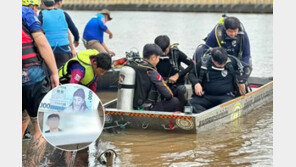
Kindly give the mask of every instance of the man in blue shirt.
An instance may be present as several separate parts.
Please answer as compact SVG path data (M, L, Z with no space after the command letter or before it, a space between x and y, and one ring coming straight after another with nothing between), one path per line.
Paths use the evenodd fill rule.
M222 47L226 49L227 53L238 58L242 61L243 65L247 65L252 66L251 59L250 48L250 44L248 36L243 26L237 17L226 17L225 15L226 18L223 17L220 21L215 27L208 35L206 39L206 45L213 48L214 47Z
M30 121L33 125L34 131L33 137L28 148L26 162L25 166L38 166L44 152L46 145L44 138L42 138L37 122L37 113L39 105L42 99L50 89L55 87L59 85L59 79L55 61L53 53L49 44L43 32L43 30L37 17L32 9L28 7L23 6L22 9L22 112L22 136L24 136L25 131ZM51 72L50 81L45 72L43 66L43 60Z
M109 34L109 39L111 39L113 38L113 34L112 33L105 24L107 22L112 20L111 16L110 18L110 12L106 9L104 9L101 11L88 22L84 30L83 37L84 46L88 49L95 49L99 51L100 52L106 52L110 54L111 55L115 55L115 53L113 51L109 50L105 43L103 38L104 36L104 32L108 34Z

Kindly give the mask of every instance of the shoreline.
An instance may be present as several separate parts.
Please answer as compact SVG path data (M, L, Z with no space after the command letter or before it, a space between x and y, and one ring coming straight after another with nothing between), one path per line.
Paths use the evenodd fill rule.
M89 10L87 11L107 9L111 11L153 11L174 12L202 12L225 13L248 13L269 14L273 14L273 4L64 4L62 9L71 10Z

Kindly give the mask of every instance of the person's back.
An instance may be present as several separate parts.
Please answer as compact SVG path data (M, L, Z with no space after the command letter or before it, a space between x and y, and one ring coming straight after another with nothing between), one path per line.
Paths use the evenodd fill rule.
M68 27L63 10L61 9L53 9L49 10L42 10L43 22L43 28L46 34L45 34L52 48L53 47L65 46L69 45L68 34Z
M66 20L65 15L62 9L55 9L54 7L55 1L53 0L42 0L42 5L46 8L42 10L41 10L38 17L40 21L45 32L46 37L49 42L52 49L54 53L57 64L57 68L59 69L66 61L73 57L76 53L73 45L70 41L70 35L68 29L68 25Z
M74 43L75 47L78 47L79 45L79 32L77 28L72 20L70 16L67 12L64 11L64 12L68 26L69 29L74 37ZM55 0L55 4L54 7L58 9L62 9L63 1L64 0Z
M104 15L102 14L97 14L97 15L89 20L85 27L83 34L83 38L88 41L93 40L97 40L101 43L103 42L103 38L104 32L105 30L106 32L107 28L104 23L103 18L104 20Z
M106 25L107 22L112 20L109 10L105 9L104 9L101 11L89 20L85 27L83 34L83 42L86 49L95 49L100 52L106 52L110 54L111 55L115 55L115 53L109 49L104 41L104 32L108 34L109 34L109 39L111 39L113 38L113 34Z

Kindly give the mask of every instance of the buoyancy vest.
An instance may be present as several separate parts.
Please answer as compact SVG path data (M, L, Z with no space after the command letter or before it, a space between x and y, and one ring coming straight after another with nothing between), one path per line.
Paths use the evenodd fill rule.
M136 63L135 61L131 61L126 64L126 65L131 67L135 70L136 74L135 88L134 93L133 103L133 107L136 109L140 107L145 103L152 103L153 106L158 97L158 92L156 88L152 82L150 80L149 76L147 75L148 71L152 70L156 71L155 69L145 62Z
M246 83L248 78L250 74L250 71L249 71L248 72L246 68L250 68L248 70L251 70L252 69L248 66L244 67L239 59L231 55L228 55L228 59L226 64L224 68L217 68L213 67L213 63L211 61L211 56L210 51L206 51L201 59L201 65L199 69L197 71L195 68L195 72L198 77L199 83L203 85L204 84L204 80L206 80L206 82L210 82L210 80L209 71L212 70L221 71L221 75L225 70L229 71L230 75L232 75L233 79L234 91L232 92L235 96L239 96L239 91L237 85L237 84L242 83ZM234 63L235 63L237 67L237 69L234 69L233 64Z
M51 47L62 46L69 45L68 34L68 26L63 10L59 9L53 9L49 10L42 10L43 24L44 25L42 25L45 32L46 37Z
M71 78L71 73L69 69L69 67L72 63L77 62L85 69L85 73L80 83L83 85L88 86L92 83L95 78L95 75L92 67L90 58L93 56L97 55L99 53L97 50L93 49L89 49L87 50L81 51L77 53L77 57L73 58L72 58L63 65L59 70L59 74L60 82L63 83L69 83L69 82Z
M219 47L221 47L225 48L229 55L230 54L240 59L238 60L242 60L243 51L244 33L244 29L242 23L239 29L238 35L234 38L231 38L227 36L224 24L225 17L222 17L219 21L219 22L215 27L215 36ZM239 45L238 51L234 48L238 45ZM231 44L228 43L231 42Z
M39 55L39 53L37 48L34 43L34 41L28 29L22 24L22 66L24 67L28 67L34 65L40 65L41 63L41 58Z

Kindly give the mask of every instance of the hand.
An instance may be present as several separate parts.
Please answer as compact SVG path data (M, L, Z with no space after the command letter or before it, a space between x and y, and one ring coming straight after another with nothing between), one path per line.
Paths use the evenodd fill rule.
M109 39L112 39L113 38L113 34L111 32L109 35Z
M77 50L73 49L71 51L73 57L76 57L76 51Z
M115 56L115 53L112 51L108 51L108 53L112 56L110 57Z
M176 74L170 77L169 79L169 83L174 83L178 80L179 76L179 74L177 72Z
M245 95L246 93L246 89L245 84L238 84L239 92L241 95Z
M204 94L203 89L200 83L196 83L198 84L195 84L194 89L196 95L198 96L202 96Z
M79 41L75 41L73 42L75 47L78 47L79 45Z
M50 76L51 84L52 89L58 86L59 86L59 78L58 73L54 74L53 74Z

